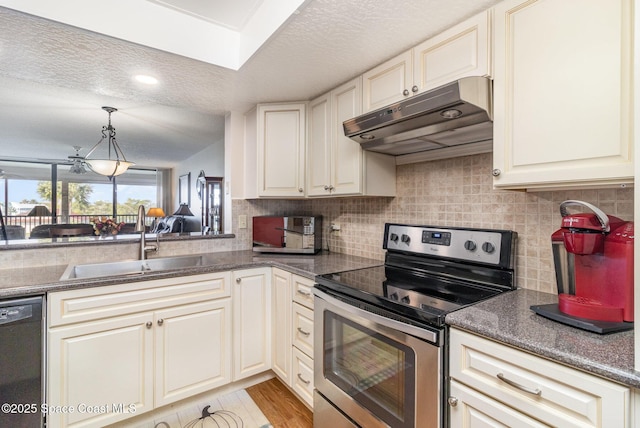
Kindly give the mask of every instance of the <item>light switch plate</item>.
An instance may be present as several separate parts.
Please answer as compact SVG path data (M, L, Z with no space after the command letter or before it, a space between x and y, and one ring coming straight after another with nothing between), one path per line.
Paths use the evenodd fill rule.
M239 215L238 218L238 228L241 229L246 229L247 227L247 216L245 215Z

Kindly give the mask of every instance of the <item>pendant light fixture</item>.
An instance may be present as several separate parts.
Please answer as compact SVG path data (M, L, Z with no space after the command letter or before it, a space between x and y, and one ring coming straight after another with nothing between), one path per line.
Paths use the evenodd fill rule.
M111 114L118 109L111 107L104 106L101 108L108 113L108 125L102 127L102 137L98 143L91 149L85 157L85 163L95 172L101 175L108 176L110 179L123 173L135 163L127 161L116 140L116 133L115 129L111 124ZM100 159L91 159L89 158L97 148L106 138L107 142L108 157Z

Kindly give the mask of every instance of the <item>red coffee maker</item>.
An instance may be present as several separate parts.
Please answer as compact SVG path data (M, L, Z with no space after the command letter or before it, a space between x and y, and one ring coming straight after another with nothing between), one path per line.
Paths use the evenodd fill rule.
M632 222L609 216L593 205L582 201L568 200L561 203L560 210L562 217L562 227L552 234L552 246L558 290L558 304L531 306L532 310L540 315L569 325L602 334L632 329L634 317L633 298L634 300L633 261L634 227ZM591 213L581 213L569 214L567 207L574 205L590 209Z

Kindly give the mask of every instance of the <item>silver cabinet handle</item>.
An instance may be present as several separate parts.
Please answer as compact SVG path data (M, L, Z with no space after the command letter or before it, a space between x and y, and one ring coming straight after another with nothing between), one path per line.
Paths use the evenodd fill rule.
M298 327L297 330L299 332L306 337L307 337L312 333L303 330L301 327Z
M306 297L310 296L311 294L312 293L299 289L298 288L297 293L302 295Z
M307 385L311 384L310 383L310 381L303 378L301 374L299 373L298 372L297 376L301 382L302 382Z
M236 277L235 282L239 284L241 282L241 278L237 278Z
M151 321L149 321L145 324L148 329L152 328L153 324Z
M417 85L414 85L412 88L412 92L414 93L418 92L419 89Z
M447 401L448 401L448 404L452 407L456 407L458 403L458 399L455 397L449 397Z
M162 326L164 322L164 320L163 319L159 319L157 322L158 326Z
M492 176L497 177L500 175L501 175L501 170L496 168L492 170Z
M498 379L506 383L511 386L520 390L527 393L538 396L541 396L542 392L539 388L531 388L517 383L507 378L502 374L504 373L498 373L496 376Z
M403 91L403 95L406 96L410 95L409 94L409 90L407 89L406 89Z
M330 186L326 185L324 187L325 192L326 190L327 192L330 188Z

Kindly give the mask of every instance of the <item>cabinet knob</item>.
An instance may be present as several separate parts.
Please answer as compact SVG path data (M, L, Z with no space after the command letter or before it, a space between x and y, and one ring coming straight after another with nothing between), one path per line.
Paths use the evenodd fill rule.
M240 282L241 284L241 278L237 278L236 277L235 282L239 284Z
M409 90L407 89L406 89L403 91L403 95L406 96L410 95L409 94Z
M303 188L299 187L301 188L298 188L298 190L300 193L304 192Z
M148 329L151 329L153 324L151 321L149 321L145 324Z
M419 89L417 85L414 85L411 89L413 93L419 92L418 91Z
M331 188L327 185L325 185L324 188L325 191L327 191Z
M492 170L492 174L494 177L498 177L501 173L501 170L496 168Z
M163 325L164 321L163 319L159 319L157 322L158 325L161 326Z
M449 397L447 401L448 401L448 404L452 407L456 407L458 403L458 399L455 397Z

